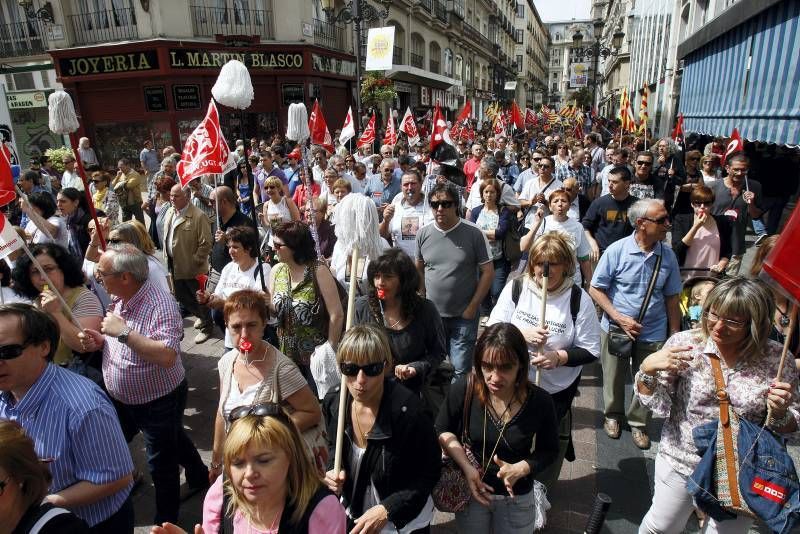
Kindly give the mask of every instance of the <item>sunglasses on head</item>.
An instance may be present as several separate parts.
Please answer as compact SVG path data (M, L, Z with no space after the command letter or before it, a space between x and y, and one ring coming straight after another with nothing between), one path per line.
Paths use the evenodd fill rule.
M431 201L430 204L431 208L435 210L439 209L440 207L446 209L450 208L454 205L454 201Z
M252 415L260 417L272 416L273 417L285 417L286 415L278 404L274 403L262 403L253 405L236 407L232 410L228 416L228 421L232 422L247 416Z
M340 371L344 376L355 377L359 374L359 371L363 371L366 376L371 377L377 377L383 373L385 366L385 362L378 362L361 366L354 363L342 362L340 365Z
M25 344L12 344L8 345L0 346L0 360L12 360L17 358L22 355L23 351L29 345Z

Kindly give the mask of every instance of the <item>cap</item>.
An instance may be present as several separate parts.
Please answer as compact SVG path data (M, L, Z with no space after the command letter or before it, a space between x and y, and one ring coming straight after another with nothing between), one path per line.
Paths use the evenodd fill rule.
M297 147L291 151L287 156L287 158L289 158L299 160L302 158L301 153L299 147Z

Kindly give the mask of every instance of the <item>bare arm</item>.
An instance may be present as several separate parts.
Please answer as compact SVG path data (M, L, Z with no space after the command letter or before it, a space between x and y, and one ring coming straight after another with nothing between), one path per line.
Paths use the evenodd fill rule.
M418 292L421 296L425 297L426 293L425 280L425 272L424 261L417 259L415 262L416 266L419 276L420 281L419 284Z
M68 508L73 508L92 504L104 498L114 494L126 488L132 481L132 474L129 474L119 479L105 484L96 484L86 481L80 481L53 494L48 495L45 500L57 506Z
M164 368L169 368L173 366L177 358L177 354L174 349L167 347L161 340L154 340L147 337L138 332L132 330L129 335L127 345L135 352L144 359L149 362Z
M327 267L316 266L316 272L317 280L323 300L329 315L328 341L330 342L332 348L336 349L341 335L344 322L344 315L335 280Z
M300 214L299 209L293 201L288 195L288 189L286 195L286 199L292 222L293 221L300 220Z
M315 397L311 390L308 386L305 386L285 399L294 408L294 412L289 416L301 432L305 431L311 428L321 420L322 415L319 402Z
M478 311L481 303L490 289L494 276L494 267L492 262L488 261L480 266L480 277L474 294L467 307L462 314L463 319L473 319Z

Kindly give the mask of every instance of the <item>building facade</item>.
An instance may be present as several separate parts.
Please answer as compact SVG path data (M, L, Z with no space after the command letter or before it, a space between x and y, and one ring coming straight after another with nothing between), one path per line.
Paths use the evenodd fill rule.
M547 24L551 41L549 57L547 92L547 102L550 107L557 108L571 103L575 92L587 87L591 87L594 81L594 64L592 59L584 57L580 52L581 48L594 41L594 32L591 20L574 20L567 21L558 21ZM576 46L572 38L578 31L583 37L581 46Z
M612 42L614 33L623 32L624 36L620 49L614 49L614 54L599 59L598 70L598 81L596 99L599 115L612 118L618 116L620 95L623 88L630 86L630 63L631 59L630 46L632 35L629 27L633 19L631 15L634 8L634 0L592 0L592 20L600 20L604 22L602 29L597 36L601 47L613 49Z
M517 73L517 84L515 90L515 100L522 106L534 108L542 104L548 78L548 52L550 45L550 37L548 27L542 21L532 0L520 1L516 2L515 19L515 61Z

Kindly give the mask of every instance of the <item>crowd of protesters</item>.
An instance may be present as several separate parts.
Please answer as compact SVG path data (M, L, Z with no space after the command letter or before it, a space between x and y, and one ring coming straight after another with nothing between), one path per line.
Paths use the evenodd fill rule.
M769 406L772 431L794 433L800 420L796 370L772 381L789 324L787 299L757 280L761 262L775 241L786 202L798 186L797 151L760 149L723 156L723 139L680 147L672 140L612 135L597 120L581 139L533 126L511 138L483 127L474 137L431 152L426 141L410 147L404 137L394 146L302 150L278 135L235 142L235 167L228 175L204 176L183 188L175 170L181 156L170 146L159 152L146 140L137 160L124 158L106 170L84 137L78 151L90 174L87 192L69 155L60 176L49 162L35 161L17 180L22 196L5 210L32 255L13 255L0 271L0 515L11 522L9 532L131 533L135 522L132 493L141 480L128 445L141 432L156 500L152 520L154 533L176 533L182 499L204 491L203 532L428 533L445 454L462 473L466 503L455 513L458 532L530 533L541 520L541 493L556 486L564 461L574 461L571 405L579 393L583 365L602 364L604 432L617 440L627 428L636 447L648 450L651 414L667 417L656 461L655 497L639 532L680 532L694 508L684 482L700 460L692 448L691 427L713 420L716 407L707 357L719 358L730 378L749 385L731 395L740 416L759 422ZM185 317L194 321L196 344L220 337L218 409L204 421L212 445L211 463L205 466L182 421L192 394L182 356ZM367 195L378 215L381 252L356 264L336 239L337 211L346 195ZM760 253L749 277L740 272L750 224ZM354 325L345 333L345 293L355 273ZM340 470L333 470L337 437L344 442ZM625 404L625 381L634 373L634 397ZM619 338L636 341L629 353L620 354ZM716 532L738 531L709 519ZM342 375L348 396L340 405Z

